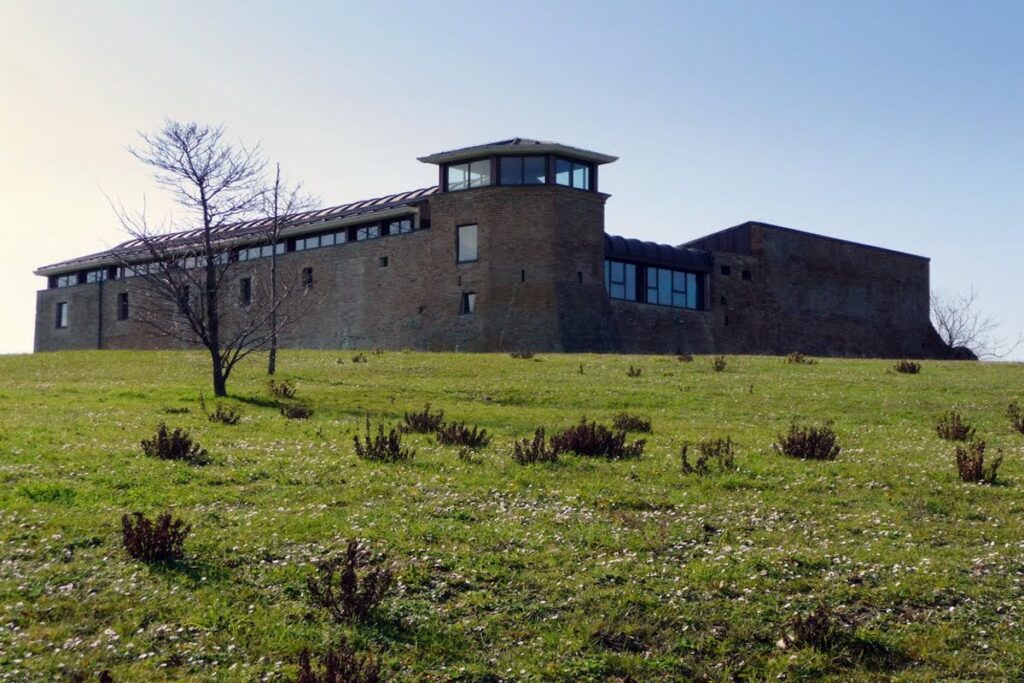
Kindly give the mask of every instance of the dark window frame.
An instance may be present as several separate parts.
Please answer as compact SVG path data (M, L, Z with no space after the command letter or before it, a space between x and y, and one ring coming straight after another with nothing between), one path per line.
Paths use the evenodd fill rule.
M554 170L552 180L555 185L583 191L594 191L595 184L594 179L595 175L594 170L594 164L574 158L555 155L552 164ZM558 168L559 162L564 162L569 164L569 184L558 182ZM575 178L577 168L582 168L586 170L586 187L581 187L576 185Z
M547 185L549 173L548 170L548 155L503 155L498 157L497 162L498 169L497 174L497 185L505 186L524 187L531 187ZM526 170L526 159L539 159L541 162L543 175L540 182L526 182L527 175ZM519 178L518 182L505 182L504 162L511 160L519 160Z
M443 171L442 175L444 182L444 192L456 192L495 186L496 165L493 156L487 156L470 159L466 159L455 162L451 162L443 165ZM488 168L486 177L487 181L486 183L474 185L471 180L471 169L473 164L486 163ZM465 186L453 188L451 181L451 170L455 168L464 166L466 175Z
M476 308L476 301L477 293L474 291L464 291L462 294L460 304L460 315L471 315L475 314Z

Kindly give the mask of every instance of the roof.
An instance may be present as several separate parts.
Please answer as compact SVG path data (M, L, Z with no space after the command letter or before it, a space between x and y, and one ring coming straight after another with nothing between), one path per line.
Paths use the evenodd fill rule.
M417 158L424 163L440 164L483 156L509 154L540 154L551 153L560 154L587 161L600 165L615 162L618 157L566 145L551 141L543 141L527 138L516 137L508 139L436 153Z
M427 197L437 192L438 187L434 186L400 193L292 214L283 218L282 228L291 233L304 226L312 226L341 219L374 215L387 211L420 203ZM41 267L35 271L37 275L54 275L103 262L119 262L125 255L149 253L142 241L137 238L122 243L108 250ZM259 218L212 229L212 234L217 241L244 242L246 238L261 236L271 224L271 218ZM170 246L194 244L203 237L203 229L192 229L155 237L160 243Z
M606 258L623 259L658 266L678 268L698 272L710 272L712 268L710 253L701 249L679 247L606 234L604 238Z
M775 231L798 235L831 242L928 261L928 257L829 236L777 225L759 221L747 221L738 225L727 228L684 243L680 247L692 247L714 251L720 251L750 255L752 248L750 234L751 228L755 227Z

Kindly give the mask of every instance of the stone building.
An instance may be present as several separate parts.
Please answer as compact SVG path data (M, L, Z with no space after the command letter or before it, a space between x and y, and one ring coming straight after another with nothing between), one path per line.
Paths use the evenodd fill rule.
M227 318L244 315L268 274L268 255L277 248L281 280L300 293L286 304L299 314L281 338L285 348L370 348L435 350L781 354L793 351L829 356L940 357L947 353L929 321L929 259L753 221L674 246L607 235L603 208L610 195L600 192L599 169L617 158L560 144L517 138L425 156L419 161L438 166L438 186L291 215L276 245L266 243L266 220L219 228L215 237L229 271L222 307ZM134 273L145 266L147 254L138 243L128 242L113 249L39 268L48 285L37 294L35 350L162 348L181 345L157 334L133 314L144 281ZM195 265L184 256L199 234L195 231L167 238L181 247L183 268Z

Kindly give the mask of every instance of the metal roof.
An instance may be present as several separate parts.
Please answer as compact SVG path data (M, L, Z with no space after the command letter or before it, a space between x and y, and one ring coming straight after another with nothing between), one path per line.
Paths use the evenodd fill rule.
M282 218L282 229L292 229L307 225L311 226L344 218L368 216L397 208L421 203L425 198L437 192L438 187L434 186L385 196L296 213ZM117 260L121 256L148 252L142 240L134 239L122 243L108 250L41 267L35 271L37 275L55 275L102 261ZM262 218L214 228L211 233L216 241L244 242L247 237L259 237L271 224L271 218ZM203 229L193 229L154 237L159 243L171 246L185 246L196 243L203 238Z
M626 260L650 265L677 268L698 272L710 272L712 268L711 254L704 250L673 246L606 234L604 238L606 258Z
M542 141L528 138L516 137L508 139L436 153L417 158L420 162L436 164L445 163L495 154L535 154L554 153L588 161L599 165L614 162L618 157L566 145L551 141Z

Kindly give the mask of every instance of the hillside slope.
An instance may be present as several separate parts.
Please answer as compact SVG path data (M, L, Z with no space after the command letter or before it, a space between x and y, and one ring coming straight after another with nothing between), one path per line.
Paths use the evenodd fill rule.
M857 680L1014 679L1024 667L1024 495L1024 436L1009 428L1007 402L1024 399L1024 365L927 362L917 376L892 373L890 362L823 359L812 365L788 364L779 358L728 357L725 371L714 372L709 358L544 355L522 360L500 355L386 353L355 362L349 352L285 352L279 377L295 381L296 401L314 409L309 420L287 420L267 392L260 359L241 367L228 386L243 421L232 426L208 422L199 408L200 393L213 408L202 355L182 352L84 352L0 358L0 681L44 680L108 670L114 681L294 679L299 650L321 653L342 635L359 650L375 652L390 680ZM343 548L348 538L360 538L395 564L397 588L368 621L338 626L308 600L306 582L314 563ZM624 410L653 420L642 458L617 461L569 455L554 464L519 466L509 458L514 439L570 426L584 416L607 423ZM357 459L352 441L366 419L391 426L426 404L494 434L490 445L468 455L417 433L405 438L418 451L410 464L380 464ZM121 546L120 516L136 510L152 515L169 508L192 525L184 562L150 566L128 558ZM955 407L1005 459L996 486L960 483L951 445L934 434L937 415ZM792 420L833 421L842 450L835 462L797 461L774 452L771 444ZM162 422L187 429L209 452L211 463L198 467L145 457L138 445ZM698 475L680 471L681 443L728 436L737 443L736 471ZM816 640L793 620L820 607L829 625Z

